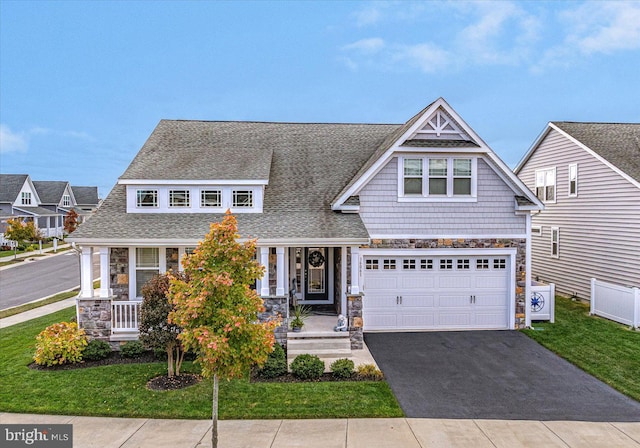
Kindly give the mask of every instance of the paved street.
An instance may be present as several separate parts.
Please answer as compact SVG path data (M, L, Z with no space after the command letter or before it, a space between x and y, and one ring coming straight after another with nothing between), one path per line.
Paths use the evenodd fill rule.
M0 270L0 309L3 309L23 304L67 290L78 287L80 283L79 262L76 251L70 250L54 255L48 255L44 257L34 258L34 261L25 261ZM99 265L96 258L94 274L96 278L99 274Z

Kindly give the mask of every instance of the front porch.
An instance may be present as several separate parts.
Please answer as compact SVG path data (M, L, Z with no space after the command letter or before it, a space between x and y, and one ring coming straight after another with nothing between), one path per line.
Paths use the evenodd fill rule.
M260 319L267 319L273 316L281 316L283 323L275 332L278 342L286 346L289 338L289 311L295 304L303 304L317 311L323 311L332 323L327 328L332 329L336 322L338 313L349 317L349 344L352 349L362 347L362 332L361 307L352 307L353 298L359 303L359 246L332 246L328 245L306 246L298 245L293 246L261 246L257 248L256 258L266 269L263 277L256 281L255 288L264 300L265 310ZM142 287L152 276L170 271L182 270L180 260L191 252L192 247L101 247L82 246L81 251L81 290L77 299L78 321L90 337L115 342L138 339L138 321ZM95 251L99 254L100 285L96 291L93 287L93 268Z

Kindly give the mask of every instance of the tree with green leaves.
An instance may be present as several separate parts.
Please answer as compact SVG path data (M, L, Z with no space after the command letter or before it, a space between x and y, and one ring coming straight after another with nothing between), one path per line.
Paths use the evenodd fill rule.
M264 269L255 259L256 242L252 239L243 243L238 242L237 219L228 212L221 222L212 223L209 232L190 256L182 260L187 279L171 278L168 296L175 309L169 314L169 321L184 328L179 337L186 350L193 350L202 369L203 376L213 378L212 431L212 447L216 448L218 439L218 378L231 380L248 374L252 366L263 365L272 349L275 339L273 331L279 324L278 318L260 323L259 314L265 310L261 297L249 287L258 278L262 277Z
M179 375L184 356L184 351L178 336L183 329L179 326L168 322L168 317L173 308L167 297L170 283L170 274L163 274L152 277L144 286L141 291L143 298L140 310L140 320L139 324L140 340L146 347L156 350L163 350L167 352L168 377L172 379L175 375ZM182 273L174 274L174 278L186 278Z

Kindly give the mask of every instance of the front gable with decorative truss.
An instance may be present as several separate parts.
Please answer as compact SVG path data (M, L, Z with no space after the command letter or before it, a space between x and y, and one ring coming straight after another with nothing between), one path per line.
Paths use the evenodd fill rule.
M440 98L411 119L391 138L385 140L332 203L332 209L346 213L357 213L360 208L355 199L371 180L394 160L396 165L396 202L478 202L478 170L488 168L511 190L515 211L542 207L541 203L501 160L444 100ZM515 196L521 197L519 201L515 200Z

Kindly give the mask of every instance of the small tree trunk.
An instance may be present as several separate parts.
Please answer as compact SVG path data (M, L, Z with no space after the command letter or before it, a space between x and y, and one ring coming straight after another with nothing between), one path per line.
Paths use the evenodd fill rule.
M174 377L174 359L173 348L172 344L167 346L168 366L168 377L170 378Z
M217 448L218 444L218 379L217 374L214 374L213 381L213 400L212 407L213 405L212 414L212 448Z
M180 344L176 344L176 362L175 373L176 375L180 375L180 371L182 363L183 363L184 355L185 353Z

